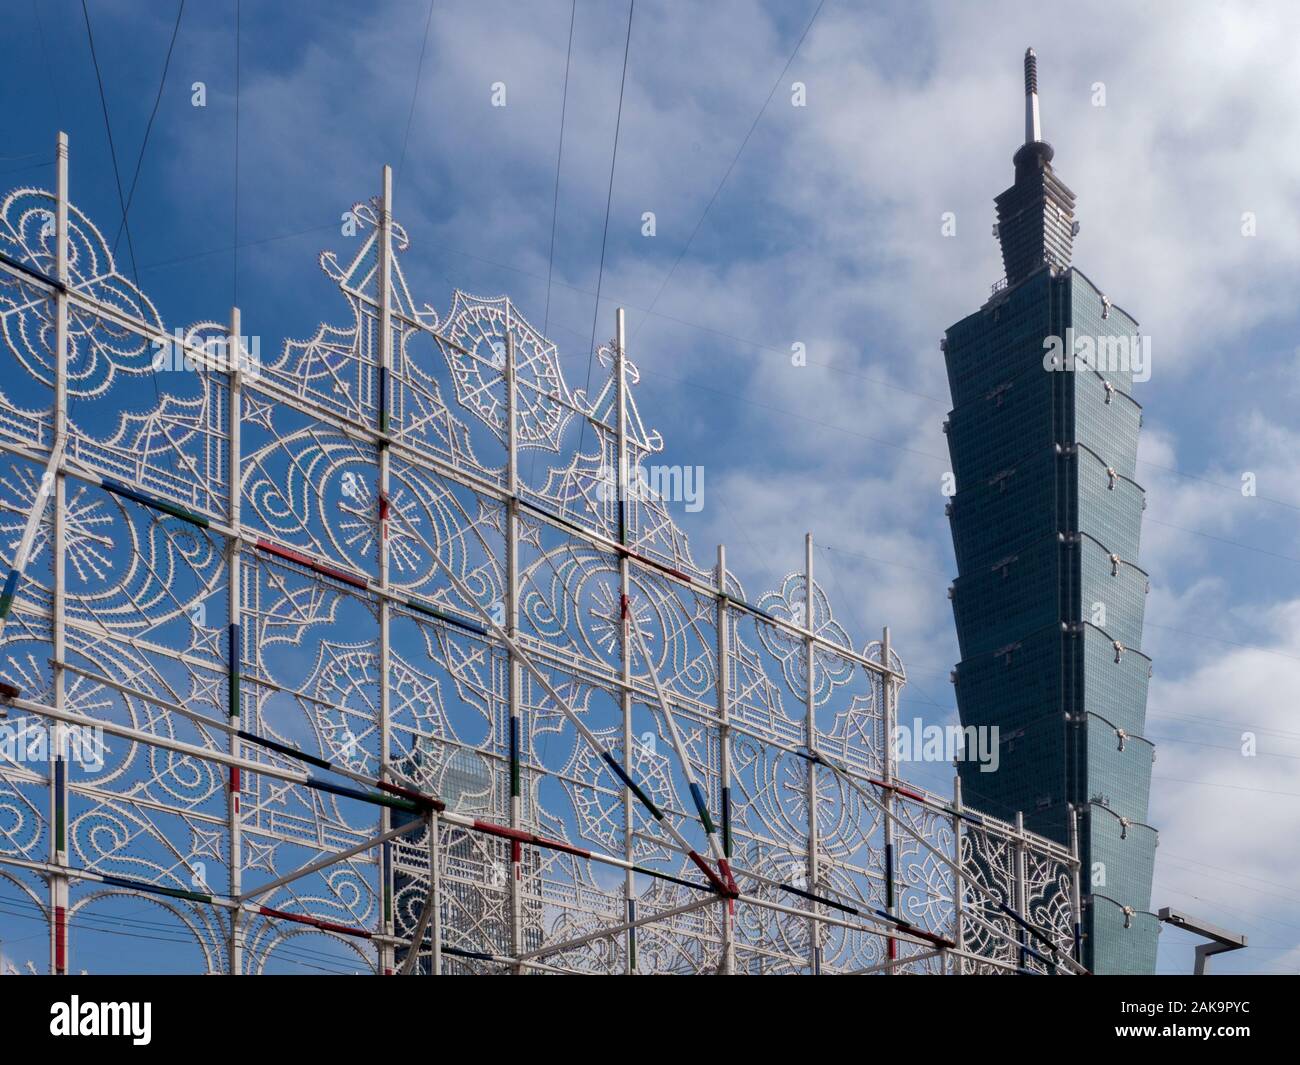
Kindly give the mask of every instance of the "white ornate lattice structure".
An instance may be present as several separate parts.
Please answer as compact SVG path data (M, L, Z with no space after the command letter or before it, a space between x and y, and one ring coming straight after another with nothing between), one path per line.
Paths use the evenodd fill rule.
M566 384L554 347L509 301L455 293L445 316L414 300L399 264L408 236L392 219L389 171L382 196L354 208L363 233L355 255L320 257L349 312L271 358L254 360L237 313L169 335L158 310L117 268L98 229L68 202L66 139L60 138L57 190L17 189L0 204L0 545L8 577L0 607L3 726L20 739L0 757L0 883L49 923L51 970L67 971L80 925L118 895L150 901L188 944L194 971L260 973L304 946L370 971L799 972L1074 971L1079 865L1069 850L900 782L884 739L906 676L887 638L857 650L808 566L770 593L751 598L724 562L701 566L661 501L611 488L609 470L639 470L664 445L640 418L622 332L598 353L603 380L591 396ZM26 757L56 725L105 736L102 767L87 766L51 742L45 759Z

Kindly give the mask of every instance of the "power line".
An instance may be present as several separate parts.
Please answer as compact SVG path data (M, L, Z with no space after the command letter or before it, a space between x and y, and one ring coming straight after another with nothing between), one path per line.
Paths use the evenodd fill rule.
M1213 749L1236 752L1240 748L1218 744L1212 744L1199 741L1170 737L1150 735L1142 737L1154 743L1169 743L1198 746ZM1277 752L1258 752L1258 756L1280 758L1294 760L1300 760L1300 755L1295 755Z
M675 378L638 364L639 371L664 380L669 383L705 391L796 420L805 422L888 448L943 463L949 462L945 458L879 438L874 437L816 418L747 398L742 395L690 380Z
M1158 779L1206 787L1214 787L1263 794L1300 798L1300 792L1289 792L1209 781L1196 780L1153 774L1153 779Z
M687 241L668 272L651 302L649 310L653 310L679 265L689 250L716 200L757 127L766 110L817 18L826 0L819 0L818 5L768 94L763 104L750 126L740 146L698 220ZM645 319L643 318L633 335L634 339Z
M894 560L884 559L828 544L820 545L826 550L887 566L907 569L926 574L946 578L950 576L947 572L900 562Z
M634 311L761 351L771 352L786 358L788 351L718 329L645 307L619 297L610 297L629 310ZM859 379L872 385L909 395L946 407L946 403L936 397L844 367L809 359L806 364L834 373ZM426 245L441 251L539 281L547 280L544 275L519 267L497 261L475 253L432 241L424 241ZM593 296L595 292L582 286L554 280L553 285L584 296ZM557 323L557 328L562 328L585 341L586 335ZM730 357L744 359L742 355L737 354Z
M1240 495L1240 485L1225 484L1203 476L1189 473L1144 459L1137 459L1138 463L1156 469L1218 488L1222 490L1231 492L1235 495ZM1300 511L1300 506L1274 497L1258 495L1250 497L1295 511Z
M552 225L549 251L543 335L545 336L549 327L549 319L556 234L558 217L558 204L567 102L576 11L576 0L572 0L562 100L554 188Z
M128 202L124 197L101 71L98 63L95 43L86 1L81 2L87 32L90 51L95 73L121 212L121 230L125 231L131 264L132 279L137 293L144 299L144 293L140 281L128 216ZM156 400L161 410L162 402L158 381L156 366L150 374ZM174 454L168 449L168 464L174 476L176 471ZM68 413L70 418L76 399L75 392L69 392ZM137 177L140 170L137 163Z
M121 236L134 196L150 136L163 93L172 56L185 6L185 0L180 0L176 19L166 56L156 98L149 118L129 191L127 196L122 218L113 242L113 250L116 254L117 244Z
M608 226L612 201L612 191L614 176L614 164L612 160L611 168L609 196L607 200L607 208L605 224L605 232L607 237ZM625 79L628 57L628 51L630 48L630 33L631 29L632 13L630 8L629 14L628 37L628 41L625 46L624 69L624 83ZM603 240L602 244L601 265L601 271L598 277L598 282L596 298L597 314L599 310L600 279L603 274L603 266L605 251L605 244ZM236 162L236 182L235 187L236 209L236 224L238 220L238 165ZM126 223L126 215L129 208L129 198L123 209L122 225L125 227ZM238 104L237 102L236 121L236 155L238 151ZM615 143L614 151L616 160L618 144L618 127L616 124ZM621 114L623 95L622 87L620 91L619 114L619 121L621 124ZM593 344L594 346L595 326L595 319L593 322ZM588 377L588 381L590 381L590 362L589 360ZM103 98L102 81L101 83L101 101ZM105 117L107 121L107 110L105 105ZM236 47L238 53L238 35L237 37ZM139 172L139 164L137 164L137 177ZM119 198L121 190L119 180ZM235 247L238 248L238 242L236 241ZM89 23L87 17L87 25L89 30ZM173 36L173 45L175 40L175 36ZM110 144L111 142L111 129L110 131ZM236 269L237 267L237 255L236 257ZM417 86L418 84L418 73L417 75ZM409 130L409 119L408 121L408 132ZM114 159L114 164L116 168L116 162ZM130 235L128 229L128 240Z
M1282 554L1207 533L1145 516L1144 522L1158 525L1194 535L1220 543L1267 556L1276 559L1293 563L1300 564L1300 558Z
M0 171L0 175L6 175L40 169L54 165L54 160L32 164Z
M627 31L614 139L607 196L607 200L596 291L585 389L583 394L589 398L592 365L594 360L601 288L603 281L603 268L605 259L616 164L621 126L621 117L623 106L635 0L630 0ZM585 439L586 419L583 418L577 452L580 457Z
M32 8L33 18L36 24L41 51L49 85L50 96L54 101L60 128L66 129L63 119L63 111L61 97L58 91L58 83L54 76L40 13L38 0L32 0Z
M549 333L549 319L558 217L558 207L567 101L576 15L576 0L572 0L561 108L554 184L552 222L546 281L546 297L542 336L547 337ZM537 458L537 450L533 448L529 462L528 482L533 483ZM598 309L599 303L598 297L596 303Z
M129 225L127 221L127 205L122 186L102 76L98 61L94 38L88 11L86 0L80 0L87 31L90 51L95 73L116 185L120 208L122 213L122 225L125 229L132 266L133 276L136 272L136 260Z
M785 356L785 350L656 310L653 305L644 307L620 298L619 303L631 310L755 349ZM871 376L845 367L809 359L807 364L840 375L857 379L871 385L902 393L947 408L948 402L938 397ZM1230 546L1299 564L1300 558L1282 554L1145 516L1144 521L1202 537ZM439 250L537 280L544 280L541 274L443 244L430 243ZM1176 476L1209 484L1236 493L1236 487L1139 458L1136 463L1159 469ZM547 276L549 306L549 289L554 285L582 295L593 295L592 291L577 285L552 280ZM1284 501L1267 496L1255 496L1259 500L1292 509L1300 509ZM917 452L938 462L949 463L949 458ZM750 402L737 394L722 392L742 402ZM644 322L644 318L634 332L633 339ZM638 362L638 369L645 370L649 368ZM548 333L548 323L542 331ZM549 309L545 320L549 323Z
M1241 649L1249 650L1295 661L1300 661L1300 656L1294 655L1249 644L1232 641L1225 638L1190 631L1147 621L1146 626L1200 639L1223 644Z
M144 264L140 268L143 272L172 266L211 256L221 255L236 250L241 250L335 229L335 223L331 222L294 231L256 239L237 244L233 243L208 250L156 261Z
M410 105L396 176L400 178L407 149L414 112L416 107L430 28L434 7L434 0L430 0L417 68L417 72Z
M127 221L152 129L167 79L169 68L185 6L185 0L180 0L178 11L166 56L158 90L146 129L130 188L124 197L119 175L114 142L109 119L105 93L86 2L82 0L83 16L86 22L89 40L113 163L122 217L112 246L115 250L123 232L126 232L132 263L133 274L136 272L136 261L129 227ZM726 182L757 127L771 100L816 20L824 4L823 0L818 5L781 72L746 134L738 150L704 209L685 245L670 269L649 307L642 312L647 316L654 313L654 308L681 261L687 253ZM241 69L241 1L236 1L236 97L234 154L235 158L234 218L234 278L235 302L237 302L238 264L238 250L241 246L238 241L239 211L239 185L238 181L239 163L240 93ZM549 315L558 206L559 177L562 154L564 128L576 6L576 0L572 7L565 78L556 173L551 244L548 266L546 308L543 333L549 324ZM589 390L591 363L593 357L601 287L612 196L612 190L619 135L616 123L614 154L611 163L610 187L605 222L605 230L602 242L601 265L596 293L596 310L594 314L591 344L593 350L589 354L587 385ZM398 170L400 175L406 153L422 72L434 5L430 0L411 105L409 111ZM1240 548L1253 551L1286 561L1300 563L1300 559L1272 552L1208 534L1148 518L1147 520ZM1228 491L1237 491L1235 486L1223 484L1206 477L1182 471L1147 460L1138 459L1141 464ZM1300 506L1268 496L1257 496L1263 501L1295 510L1300 510ZM621 112L627 64L627 45L625 45L623 81L620 88L619 123L621 125ZM944 402L935 397L894 386L887 386L938 403ZM628 41L630 45L630 33L634 0L629 9ZM841 373L851 373L843 369L823 364L826 369ZM705 327L682 321L689 327L710 331ZM670 316L659 314L667 320L681 321ZM41 28L42 47L44 48L44 36ZM935 456L928 456L940 461L947 461ZM644 317L636 330L646 322ZM884 386L885 382L871 382Z
M1224 728L1234 732L1239 728L1244 728L1256 732L1268 733L1294 739L1300 739L1300 733L1296 733L1267 727L1247 724L1226 724L1221 718L1211 718L1199 715L1192 715L1168 711L1151 711L1151 716L1190 721L1210 727Z
M1220 907L1224 912L1230 914L1248 925L1255 923L1250 918L1267 921L1289 928L1300 928L1300 927L1253 911L1238 911L1219 901L1176 888L1165 886L1163 890L1186 896L1208 904Z
M1161 858L1171 858L1177 861L1201 866L1221 872L1230 873L1273 887L1277 887L1287 891L1293 890L1295 885L1286 885L1244 873L1237 870L1211 864L1198 859L1194 859L1181 855L1171 853L1161 848ZM1259 890L1246 885L1238 885L1254 892ZM1296 901L1300 901L1300 897L1294 897ZM1262 892L1258 892L1262 894L1269 894ZM1275 896L1280 898L1284 896Z

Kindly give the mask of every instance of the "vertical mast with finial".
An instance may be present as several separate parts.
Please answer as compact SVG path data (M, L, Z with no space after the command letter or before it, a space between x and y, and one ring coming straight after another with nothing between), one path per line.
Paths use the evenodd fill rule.
M1028 48L1025 53L1024 62L1025 92L1025 144L1039 143L1042 139L1040 123L1037 78L1036 54L1032 48Z
M1024 52L1025 142L1014 154L1015 183L995 199L998 220L995 232L1001 245L1007 286L1013 287L1047 265L1056 271L1068 267L1071 261L1074 224L1075 195L1053 171L1054 149L1043 139L1040 121L1036 53L1030 47Z

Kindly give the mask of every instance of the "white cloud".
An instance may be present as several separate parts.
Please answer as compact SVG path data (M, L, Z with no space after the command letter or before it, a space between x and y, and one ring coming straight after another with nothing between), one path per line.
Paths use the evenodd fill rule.
M1161 831L1156 875L1166 894L1157 889L1152 906L1174 905L1232 930L1249 921L1259 929L1250 933L1260 946L1295 943L1297 929L1275 919L1294 912L1300 897L1300 791L1296 784L1300 745L1292 695L1300 678L1300 599L1273 605L1267 619L1279 638L1267 648L1216 651L1183 677L1152 686L1147 733L1160 736L1153 780L1151 820ZM1274 963L1274 956L1241 954L1228 963L1247 972ZM1253 735L1257 755L1243 756L1243 744Z

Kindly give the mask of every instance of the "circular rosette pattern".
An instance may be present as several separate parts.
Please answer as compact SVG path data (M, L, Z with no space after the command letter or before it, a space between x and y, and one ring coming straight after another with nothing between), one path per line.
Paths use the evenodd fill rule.
M349 644L321 641L314 666L305 686L313 697L305 704L321 755L330 761L347 767L355 772L373 773L378 771L379 756L378 682L379 656L374 642Z
M70 397L98 396L109 389L117 373L138 374L152 372L156 346L143 332L124 328L105 315L84 310L75 302L69 305L67 380ZM70 287L125 315L142 321L152 330L162 331L162 321L150 300L117 272L115 261L101 233L78 209L68 207L68 279ZM0 286L0 324L8 348L34 378L52 388L55 375L55 301L34 298L30 286ZM29 188L12 191L0 205L0 251L46 275L54 276L56 244L55 201L48 192Z
M738 791L746 797L733 810L738 837L782 841L797 840L808 835L809 763L803 758L748 736L740 736L733 740L733 773ZM879 819L879 814L854 790L829 771L815 773L818 836L824 855L834 860L848 860L857 855Z
M245 474L244 493L264 527L276 537L293 542L314 531L330 543L336 556L356 562L371 561L378 532L378 510L375 491L376 471L374 463L341 435L305 432L279 440L249 456L250 473Z
M218 587L221 580L222 551L214 536L178 518L165 517L84 484L69 486L64 544L67 569L66 609L69 616L108 628L115 633L135 633L152 630L154 639L163 638L159 627L165 622L185 618ZM45 525L35 545L43 554L33 553L32 563L48 555L50 529Z
M623 612L619 574L607 554L591 549L568 546L551 552L534 562L526 575L522 603L524 616L541 639L563 643L580 652L618 667L621 663ZM668 582L644 571L633 571L629 583L627 607L649 653L649 664L667 690L706 698L715 681L716 663L709 640L713 640L711 611L692 599L676 594ZM635 637L629 633L637 673L645 673L646 665Z
M848 650L852 647L848 634L834 618L828 599L819 585L813 583L811 601L807 593L807 577L792 573L785 580L780 591L766 593L758 604L761 609L802 629L807 628L820 639ZM768 653L779 661L787 685L801 701L808 698L808 641L803 637L760 622L758 626L759 637ZM855 666L851 660L821 647L814 649L812 663L812 688L815 706L823 704L835 688L848 682L852 677Z
M568 391L560 371L556 346L535 329L505 297L489 299L468 295L457 290L451 308L441 326L437 342L450 367L457 400L480 419L505 443L508 437L506 395L507 336L513 339L516 386L516 439L519 446L543 448L558 453L560 437L572 413Z

